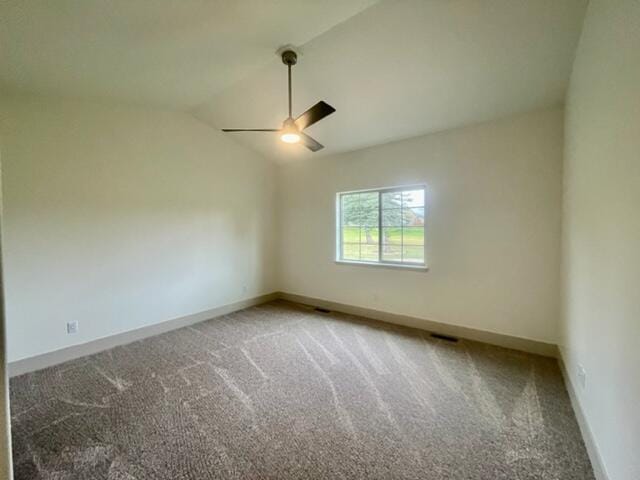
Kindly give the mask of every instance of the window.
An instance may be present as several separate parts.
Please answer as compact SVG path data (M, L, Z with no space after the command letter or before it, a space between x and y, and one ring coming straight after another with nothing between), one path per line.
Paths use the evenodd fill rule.
M337 244L337 261L379 264L425 266L425 232L424 228L425 214L425 186L412 186L339 193L337 200L337 217L338 221Z

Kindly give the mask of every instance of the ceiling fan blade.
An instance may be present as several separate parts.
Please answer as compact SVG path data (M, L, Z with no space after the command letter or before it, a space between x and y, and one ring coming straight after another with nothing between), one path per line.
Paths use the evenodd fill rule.
M323 101L320 101L302 114L294 121L299 130L302 130L314 124L329 115L336 111L333 107Z
M308 135L302 132L299 133L301 139L301 143L313 152L315 152L324 148L324 146Z
M280 130L278 129L222 129L223 132L247 132L251 131L256 132L277 132Z

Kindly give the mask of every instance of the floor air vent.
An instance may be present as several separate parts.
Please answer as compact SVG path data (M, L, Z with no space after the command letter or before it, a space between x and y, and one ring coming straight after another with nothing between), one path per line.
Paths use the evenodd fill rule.
M458 343L458 338L452 336L441 334L436 333L432 333L430 336L434 338L454 343Z
M331 311L327 309L319 307L315 307L315 309L314 310L318 312L328 314L326 313L331 313Z

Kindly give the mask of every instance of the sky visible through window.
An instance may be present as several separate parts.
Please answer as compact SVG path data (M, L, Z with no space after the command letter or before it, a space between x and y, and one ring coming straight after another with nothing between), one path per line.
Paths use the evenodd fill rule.
M339 260L377 263L406 264L424 265L424 231L425 209L425 192L423 187L410 187L405 189L401 188L387 189L340 194L339 208L340 212Z

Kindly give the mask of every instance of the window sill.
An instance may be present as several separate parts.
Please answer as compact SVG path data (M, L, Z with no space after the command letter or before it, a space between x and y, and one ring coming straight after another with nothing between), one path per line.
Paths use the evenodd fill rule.
M400 269L425 272L429 270L428 266L416 264L417 265L405 264L384 263L374 262L364 262L344 260L335 260L335 263L341 265L350 265L370 267L387 268L396 269Z

